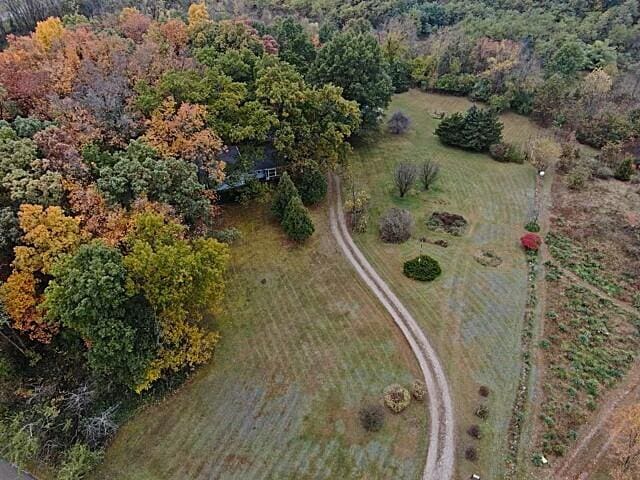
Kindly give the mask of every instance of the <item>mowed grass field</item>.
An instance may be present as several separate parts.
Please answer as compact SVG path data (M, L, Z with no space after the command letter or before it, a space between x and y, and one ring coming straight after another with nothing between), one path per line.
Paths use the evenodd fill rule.
M313 212L317 232L305 247L291 246L262 205L224 208L225 223L241 230L244 238L233 247L225 310L215 325L223 336L211 364L200 369L177 393L138 414L119 431L94 479L160 480L165 479L419 479L426 456L426 405L414 402L401 416L387 413L384 428L378 433L364 433L356 417L361 405L379 402L384 386L396 382L408 384L419 374L417 364L392 321L348 265L331 238L326 207L321 206Z
M356 241L371 262L413 314L434 344L446 369L456 410L458 447L456 464L461 478L468 478L473 472L490 479L502 478L505 464L506 437L521 365L521 333L526 295L527 275L524 255L519 246L519 238L533 206L535 171L531 166L499 163L486 156L443 146L433 133L438 123L431 112L449 112L466 110L471 104L465 99L412 91L395 97L387 113L401 110L411 118L412 124L409 132L398 137L384 132L375 144L355 150L352 169L356 189L365 189L372 195L369 231L355 236ZM429 193L417 189L401 199L393 187L393 170L399 161L420 162L430 158L441 165L441 178ZM401 245L384 244L378 238L378 218L392 206L410 209L417 225L412 239ZM421 251L439 260L443 275L433 283L424 284L410 280L402 274L403 262L419 255ZM460 238L426 229L425 220L433 211L445 211L463 215L470 223L467 233ZM543 132L524 118L510 114L504 116L505 140L520 144ZM480 250L491 250L504 260L498 268L482 266L474 260L474 254ZM473 445L479 448L479 460L474 465L464 459L464 449ZM471 424L481 424L483 437L480 441L474 440L465 432ZM489 418L483 422L473 414L480 402L489 405ZM478 387L487 385L492 392L486 400L479 396ZM447 249L428 242L444 238L449 244ZM421 237L429 240L421 248ZM345 185L345 197L349 196L349 187Z

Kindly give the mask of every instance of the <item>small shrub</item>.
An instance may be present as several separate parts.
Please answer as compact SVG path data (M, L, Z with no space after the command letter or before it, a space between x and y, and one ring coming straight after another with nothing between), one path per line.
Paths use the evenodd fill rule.
M527 233L521 237L520 242L523 248L528 251L537 252L542 242L540 236L534 233Z
M484 266L493 267L497 267L501 264L503 260L498 255L491 251L479 251L474 255L474 259L479 263Z
M354 192L345 203L345 209L348 215L349 225L353 232L362 233L367 230L369 217L368 213L370 198L369 194L365 191L360 191L358 192Z
M477 451L475 447L467 447L465 451L465 458L469 461L473 462L477 461L478 457L478 455Z
M404 263L403 273L409 278L420 281L424 281L426 282L435 280L442 272L438 262L434 259L426 255L422 255Z
M478 392L480 396L485 397L485 398L489 396L490 392L490 391L489 387L482 385L484 386L480 386Z
M634 172L633 161L632 157L626 157L618 164L615 170L614 175L615 178L622 181L629 181Z
M426 160L421 164L420 169L420 179L425 190L428 190L430 186L432 186L439 177L440 165L430 160Z
M411 392L414 399L420 401L424 400L427 392L425 384L421 381L416 379L412 384L411 388Z
M540 230L540 224L538 224L538 220L530 220L524 227L524 228L527 232L538 233Z
M602 165L600 165L593 169L592 173L594 177L601 179L609 179L614 177L614 171L609 167Z
M418 176L418 169L415 164L408 162L401 162L396 167L394 174L394 180L395 184L398 189L401 198L405 196L408 191L412 188L416 181Z
M567 183L569 188L575 190L580 190L584 187L591 176L591 171L589 167L583 164L578 164L571 170L567 178Z
M242 238L241 232L237 229L233 227L232 227L216 231L212 233L212 237L219 241L223 243L230 244L234 243Z
M395 413L399 413L409 406L411 399L411 397L407 389L398 384L393 384L385 388L384 393L384 402L387 407Z
M391 208L386 214L381 217L379 225L380 236L383 241L390 243L402 243L408 240L412 234L414 226L414 221L410 212L406 210L397 208Z
M489 411L487 406L483 404L478 406L474 413L478 418L484 419L488 418L489 414Z
M407 115L400 111L395 111L387 123L388 130L394 134L402 134L407 132L410 126L411 122L410 118Z
M480 426L476 424L470 426L467 430L468 435L476 439L480 439L482 438L482 434Z
M359 410L359 419L362 426L366 431L371 432L375 432L380 431L384 424L384 410L381 406L377 405L369 405Z
M495 160L501 162L507 162L507 154L508 146L505 142L502 142L491 145L489 149L490 156Z
M66 454L63 462L58 472L56 480L78 480L84 478L102 459L102 451L92 451L85 445L77 443Z

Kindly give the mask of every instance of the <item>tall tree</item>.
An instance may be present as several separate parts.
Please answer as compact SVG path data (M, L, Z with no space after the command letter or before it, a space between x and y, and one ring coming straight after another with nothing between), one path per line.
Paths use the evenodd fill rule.
M152 213L143 213L137 217L134 229L128 239L129 250L123 261L128 273L127 290L129 295L142 294L149 302L158 320L159 344L158 352L146 372L143 380L135 389L139 391L146 389L156 380L166 373L196 366L208 360L218 339L218 334L206 331L199 325L204 314L212 314L219 305L224 292L224 275L228 259L228 247L213 239L202 238L191 241L184 238L184 227L160 215Z
M278 220L282 220L284 216L287 207L292 198L299 196L298 192L293 182L287 172L284 172L281 177L274 197L271 210L274 215Z
M304 75L315 58L316 54L315 48L311 42L309 35L305 31L303 26L291 17L287 17L276 22L274 26L270 30L278 44L278 56L283 60L292 65Z
M77 332L88 346L87 355L90 367L99 374L109 376L117 382L134 388L142 382L155 352L155 323L152 311L142 296L130 296L125 289L126 273L121 253L98 240L80 247L74 255L56 266L53 271L54 280L50 282L46 290L46 299L43 304L49 322L59 323Z
M393 90L392 83L386 71L386 65L379 45L375 38L369 33L348 30L333 36L331 40L321 48L309 74L310 78L318 85L331 83L342 88L344 98L356 101L360 107L364 128L375 126L379 120L384 109L389 104Z

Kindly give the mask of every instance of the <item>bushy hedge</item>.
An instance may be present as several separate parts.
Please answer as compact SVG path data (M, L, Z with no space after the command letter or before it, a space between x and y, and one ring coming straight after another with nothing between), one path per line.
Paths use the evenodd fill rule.
M502 142L491 145L489 151L492 158L497 161L501 162L505 162L516 163L520 164L524 163L525 158L523 152L519 148L512 144L504 142Z
M432 281L438 277L442 272L438 262L434 259L426 255L422 255L406 262L405 261L403 272L407 277L421 281Z
M435 88L436 90L460 96L468 95L473 89L476 83L476 76L471 74L445 74L438 78L435 84Z

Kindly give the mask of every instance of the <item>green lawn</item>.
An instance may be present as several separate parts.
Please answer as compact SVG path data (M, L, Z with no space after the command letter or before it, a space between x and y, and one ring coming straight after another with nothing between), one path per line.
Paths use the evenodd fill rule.
M457 414L458 470L463 479L477 472L484 478L496 479L502 477L506 436L520 370L520 339L526 293L526 263L518 242L533 204L534 170L530 166L498 163L487 156L444 147L433 134L438 121L432 117L431 112L464 110L471 104L464 99L412 91L395 97L389 111L403 110L412 119L409 133L399 136L383 133L375 144L357 149L354 155L353 167L356 189L367 189L373 198L369 231L356 237L356 241L374 266L413 313L435 345L448 375ZM429 158L437 161L442 166L441 179L432 192L414 191L402 200L393 189L393 167L400 161L421 161ZM402 245L383 244L378 238L377 225L379 216L393 205L409 209L417 220L413 239ZM402 273L402 263L420 254L420 237L430 240L445 239L450 243L447 249L426 242L422 252L437 258L444 274L430 285L408 280ZM465 236L456 237L427 230L424 219L432 212L442 210L463 215L471 224ZM526 119L510 114L504 117L506 140L520 143L543 132ZM482 398L477 394L479 385L487 385L492 390L487 402L491 413L485 423L472 414ZM504 259L498 268L481 266L472 257L480 249L490 249ZM474 465L464 459L464 448L474 444L479 447L480 460ZM473 422L483 425L484 438L479 442L466 435L466 430Z
M426 407L416 402L400 415L388 414L383 431L365 435L357 420L357 412L363 403L379 401L384 386L394 382L409 383L419 374L416 362L390 318L349 267L333 241L328 228L328 213L323 206L314 212L317 232L305 247L291 246L260 205L224 208L225 222L242 230L243 240L234 247L226 306L218 324L223 336L213 362L199 371L180 391L137 415L121 429L108 450L104 464L93 478L142 480L183 479L419 479L426 455Z

